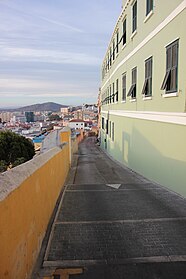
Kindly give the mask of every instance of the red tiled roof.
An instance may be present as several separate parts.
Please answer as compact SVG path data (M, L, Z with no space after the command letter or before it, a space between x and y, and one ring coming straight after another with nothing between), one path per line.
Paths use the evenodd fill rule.
M80 119L73 119L68 122L86 122L84 120Z

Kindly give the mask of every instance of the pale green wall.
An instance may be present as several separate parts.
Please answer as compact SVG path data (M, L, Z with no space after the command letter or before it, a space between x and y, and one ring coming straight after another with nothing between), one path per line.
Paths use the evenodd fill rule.
M104 139L107 138L107 150L109 154L122 163L132 169L153 181L157 182L185 196L186 196L186 150L185 146L186 138L186 126L145 120L128 118L126 117L110 116L110 120L115 124L115 139L113 142L109 136L102 132L102 148L104 148Z

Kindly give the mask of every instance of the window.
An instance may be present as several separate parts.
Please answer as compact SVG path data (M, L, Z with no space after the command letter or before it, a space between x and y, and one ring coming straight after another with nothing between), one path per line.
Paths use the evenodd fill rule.
M110 91L109 98L109 102L110 104L112 100L110 99L112 98L111 85L110 86Z
M109 72L109 55L108 53L107 64L107 68Z
M108 120L106 120L106 134L108 134Z
M115 40L113 40L113 62L115 59Z
M112 98L113 103L114 101L115 97L114 99L115 95L115 91L114 93L115 90L114 83L113 83L112 87L113 85Z
M123 74L122 77L122 101L126 101L126 74Z
M112 122L112 141L114 141L114 122Z
M116 98L116 102L118 102L118 90L119 84L119 80L117 78L116 83L116 93L115 94Z
M137 27L137 1L133 4L132 11L132 33L136 31Z
M168 46L167 45L166 52L166 72L161 88L161 90L166 90L166 94L167 93L177 92L178 76L178 52L179 42L178 40L176 41Z
M132 99L136 99L136 90L137 76L137 67L136 67L132 69L132 84L129 91L127 96L131 96Z
M110 46L110 68L112 64L112 48Z
M120 52L119 51L119 31L117 31L116 40L117 40L116 49L116 53Z
M109 136L111 139L111 129L112 125L111 127L112 122L110 120L109 125Z
M122 37L123 41L123 45L127 44L126 43L126 18L123 22L123 39Z
M146 0L146 17L153 9L153 0Z
M142 93L144 96L152 96L152 65L153 61L151 56L150 58L145 61L145 80L143 88Z
M104 117L102 117L102 128L104 131L105 126L104 128Z

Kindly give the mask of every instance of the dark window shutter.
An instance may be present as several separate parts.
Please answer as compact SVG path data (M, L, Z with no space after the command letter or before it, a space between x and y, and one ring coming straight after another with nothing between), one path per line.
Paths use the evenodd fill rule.
M127 44L126 43L126 18L123 23L123 45Z
M134 87L135 89L135 84L131 85L131 86L127 95L127 97L135 95L133 93Z
M123 101L126 100L126 75L125 73L122 77L122 99Z
M168 80L170 79L171 71L172 70L168 70L165 75L161 88L161 90L165 90L167 86Z
M167 58L166 56L167 63L167 70L171 69L172 65L172 49L170 46L168 49L167 47L166 54Z
M148 79L145 79L145 80L142 91L142 95L146 95L147 88L148 84Z

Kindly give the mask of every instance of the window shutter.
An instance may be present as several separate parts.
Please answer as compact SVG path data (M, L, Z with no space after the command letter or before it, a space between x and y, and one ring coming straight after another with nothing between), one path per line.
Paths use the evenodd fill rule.
M177 62L178 58L177 60L178 56L178 44L177 43L173 45L172 50L172 67L177 67L177 64L178 60Z
M170 78L171 70L168 70L165 75L161 88L161 90L165 90L166 89L169 78Z
M125 73L122 77L122 99L123 101L126 100L126 75Z
M136 81L137 77L136 79L137 72L137 68L134 68L132 71L132 84L136 84Z
M127 44L126 43L126 18L123 23L123 45Z
M171 69L172 65L172 48L170 47L166 49L168 50L166 52L167 60L167 70Z
M147 88L148 90L148 79L145 79L145 80L142 91L142 95L146 95L146 92L148 92Z
M133 92L136 85L134 84L132 85L131 85L130 89L127 95L127 97L132 96L133 96Z

